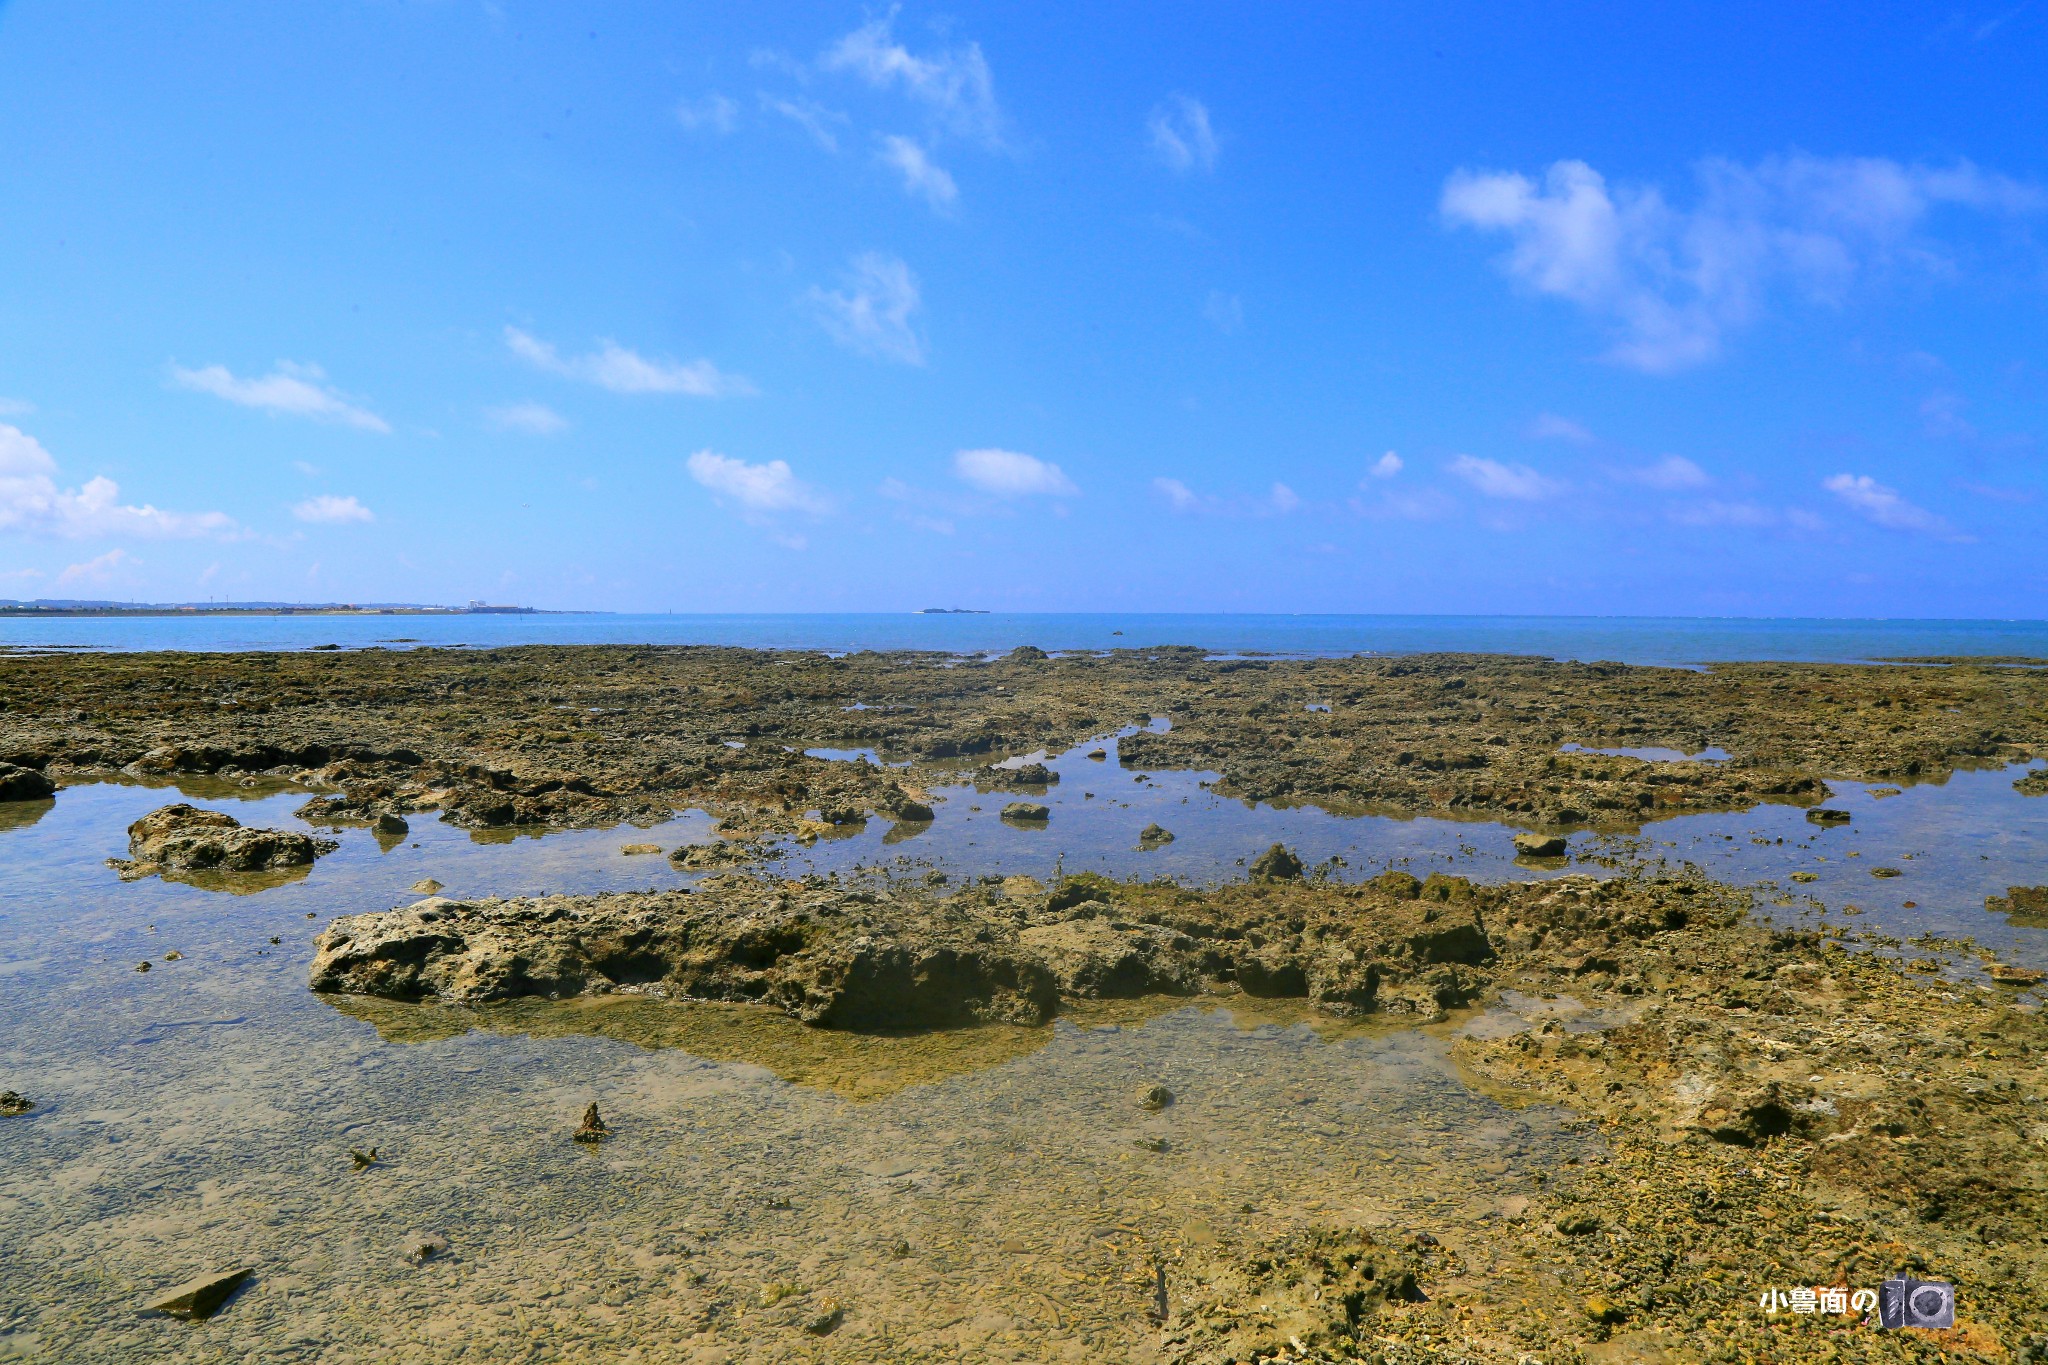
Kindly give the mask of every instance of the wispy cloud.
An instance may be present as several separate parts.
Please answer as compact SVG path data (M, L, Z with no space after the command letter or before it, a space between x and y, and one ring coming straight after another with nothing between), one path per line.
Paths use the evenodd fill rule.
M788 99L763 93L759 97L763 108L789 120L805 131L822 150L832 153L838 152L839 144L836 129L851 123L844 113L832 110L809 99Z
M1562 491L1563 485L1522 464L1508 464L1485 458L1462 454L1454 457L1446 467L1450 473L1486 497L1507 500L1533 501L1548 498Z
M36 410L35 405L27 400L5 397L0 397L0 417L24 416L33 414Z
M709 360L682 362L648 359L605 338L595 352L581 356L563 356L551 345L514 326L505 328L506 343L513 353L539 369L622 394L681 394L707 398L751 395L757 392L750 380L722 372Z
M1844 472L1823 479L1822 486L1860 516L1876 525L1892 530L1930 535L1946 539L1962 539L1947 520L1906 500L1897 490L1879 483L1869 475L1854 475Z
M1151 480L1150 489L1176 514L1240 518L1259 518L1290 515L1305 506L1305 500L1285 482L1274 481L1263 495L1243 493L1226 497L1198 492L1180 479L1161 476Z
M1383 480L1392 478L1400 474L1405 467L1405 463L1394 450L1384 452L1370 467L1369 472L1372 477Z
M925 149L912 139L897 135L884 135L881 140L879 159L901 175L906 194L924 199L934 210L943 213L950 211L958 198L957 185L950 174L931 160Z
M1076 497L1080 491L1058 465L1026 454L993 448L958 451L954 458L954 472L961 480L986 493L1004 497L1040 495Z
M1163 476L1152 479L1152 488L1175 512L1191 512L1201 507L1204 500L1180 480Z
M1552 413L1545 412L1540 414L1529 423L1525 433L1532 439L1543 440L1556 440L1579 446L1591 446L1597 443L1597 439L1589 429L1580 423Z
M687 130L726 134L731 133L737 126L738 104L725 95L713 92L692 101L684 101L676 107L677 121Z
M1209 322L1226 335L1234 334L1242 328L1244 320L1244 312L1241 299L1235 295L1213 290L1207 296L1203 312Z
M1198 99L1176 92L1154 108L1146 123L1153 151L1169 168L1182 173L1213 170L1217 159L1218 147L1207 108Z
M1703 488L1712 484L1712 478L1695 463L1674 453L1645 466L1623 467L1612 470L1613 477L1621 481L1664 491L1682 491Z
M527 401L487 409L485 415L487 421L494 429L539 436L556 435L569 427L568 421L544 403Z
M129 578L128 572L142 563L124 549L116 548L89 560L69 565L58 574L55 581L60 586L76 586L81 585L102 586Z
M1942 270L1948 263L1924 230L1934 209L1949 206L2008 216L2048 211L2048 192L1961 162L1948 167L1911 166L1885 159L1791 155L1748 166L1717 158L1697 165L1698 201L1692 208L1675 208L1656 186L1614 186L1584 161L1558 161L1537 181L1516 172L1458 171L1445 182L1440 208L1448 224L1507 234L1513 244L1503 266L1512 278L1534 291L1572 302L1600 321L1616 337L1607 358L1647 372L1664 373L1703 363L1719 355L1727 334L1759 317L1776 288L1831 302L1869 273L1900 264Z
M1673 503L1667 510L1668 519L1678 524L1697 527L1747 529L1777 529L1798 532L1812 532L1824 529L1825 523L1811 512L1795 507L1777 507L1744 500L1698 499Z
M321 494L297 503L291 508L294 518L307 523L336 525L367 523L375 520L373 513L354 496Z
M169 513L149 505L121 504L118 485L111 479L96 476L77 489L62 489L56 481L57 464L37 439L13 426L0 423L0 531L66 538L129 536L157 538L182 538L233 535L239 530L233 520L221 512Z
M994 145L1001 141L1003 118L995 96L990 68L978 44L974 43L921 56L911 52L892 34L897 8L893 7L837 41L820 58L821 69L853 74L875 89L898 90L926 109L935 123L946 131Z
M277 413L333 422L385 435L392 427L381 417L325 383L325 372L317 365L279 361L270 374L259 377L239 377L218 363L191 370L174 364L170 368L171 378L178 387L214 395L237 405Z
M737 503L744 513L761 514L792 511L820 515L830 510L829 499L796 478L788 462L779 459L755 464L706 449L691 454L685 464L692 479L719 497Z
M912 320L922 304L917 277L901 259L875 251L854 257L844 289L827 291L814 287L805 298L818 322L837 343L869 357L920 366L925 360L925 345Z

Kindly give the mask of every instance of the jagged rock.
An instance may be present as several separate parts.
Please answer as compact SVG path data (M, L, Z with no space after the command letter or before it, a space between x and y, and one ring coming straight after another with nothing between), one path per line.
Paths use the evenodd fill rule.
M48 799L56 793L55 783L41 772L0 760L0 802L12 802Z
M1138 1107L1155 1112L1170 1106L1175 1102L1175 1095L1168 1087L1159 1083L1154 1083L1140 1090L1137 1097Z
M1284 845L1277 842L1251 863L1249 872L1252 879L1263 881L1296 880L1302 878L1304 866L1299 857Z
M0 1091L0 1117L18 1116L29 1112L35 1108L34 1102L14 1091Z
M1817 825L1831 825L1847 823L1853 819L1849 811L1833 808L1817 807L1806 810L1805 817L1808 821Z
M1150 823L1140 832L1139 841L1141 847L1155 848L1174 841L1176 835L1156 823Z
M1023 802L1011 802L1002 807L1001 818L1005 820L1023 823L1044 823L1049 820L1050 812L1049 808L1042 804Z
M253 1268L246 1267L197 1277L168 1291L147 1306L152 1311L187 1320L204 1320L218 1313L229 1298L253 1273Z
M601 1118L598 1104L594 1101L589 1104L584 1113L579 1127L572 1136L572 1140L580 1143L591 1144L599 1143L611 1136L611 1131Z
M130 860L108 860L130 878L162 871L178 872L208 870L250 872L309 865L339 844L292 831L245 828L232 816L178 802L153 811L129 825Z
M410 888L412 892L425 896L431 896L439 893L445 887L439 881L429 877L415 882Z
M987 784L999 788L1041 788L1060 783L1060 774L1039 762L1030 762L1015 767L992 766L984 770L983 777Z
M1533 833L1522 833L1514 836L1512 841L1518 855L1533 857L1560 857L1565 855L1569 844L1566 837L1560 835Z
M371 823L372 832L376 835L390 839L404 839L410 832L409 823L399 815L389 812L385 812L376 816Z

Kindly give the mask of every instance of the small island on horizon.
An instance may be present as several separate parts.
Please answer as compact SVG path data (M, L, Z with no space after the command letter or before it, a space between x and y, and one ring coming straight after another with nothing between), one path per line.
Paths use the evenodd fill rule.
M934 608L922 608L914 614L924 615L967 614L991 614L987 609L947 608Z

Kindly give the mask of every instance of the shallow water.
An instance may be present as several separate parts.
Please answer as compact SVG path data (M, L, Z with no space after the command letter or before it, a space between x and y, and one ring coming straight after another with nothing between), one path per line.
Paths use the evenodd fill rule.
M1485 1219L1594 1141L1552 1109L1511 1110L1463 1085L1446 1058L1446 1029L1341 1028L1268 1003L1157 1001L1090 1010L1045 1029L975 1029L894 1039L820 1033L764 1011L616 1000L464 1011L316 998L304 988L313 932L329 917L400 904L423 876L462 896L672 886L691 879L660 858L620 856L624 844L712 838L701 812L653 828L473 836L424 816L388 848L360 828L298 880L224 888L119 879L101 860L122 851L127 822L175 796L163 787L101 782L65 788L56 801L0 809L0 1081L41 1106L0 1128L0 1355L49 1360L440 1359L648 1359L1147 1359L1152 1265L1215 1238L1250 1240L1315 1220L1451 1232ZM1050 876L1059 867L1214 882L1277 839L1353 878L1393 865L1520 879L1643 859L1686 859L1727 880L1797 893L1777 918L1865 911L1843 923L1897 934L1970 932L2012 961L2048 966L2047 935L1984 913L1983 896L2044 878L2048 801L2012 791L2013 770L1962 773L1893 794L1836 782L1850 826L1821 830L1790 806L1661 821L1636 840L1575 836L1572 860L1517 865L1505 826L1249 806L1206 789L1206 775L1122 771L1111 743L1057 754L1045 828L1006 826L997 812L1015 793L942 788L934 824L891 846L885 821L783 859L778 874L878 863ZM204 1270L246 1262L259 1275L217 1320L195 1326L133 1314L148 1294ZM212 783L186 788L252 824L288 826L304 793ZM1606 1026L1568 1002L1510 996L1467 1027ZM568 1141L583 1106L595 1098L618 1135L593 1152ZM447 1236L452 1254L415 1268L402 1255L417 1232ZM1156 1080L1179 1098L1155 1115L1132 1098ZM1140 852L1136 832L1155 819L1180 837ZM844 1310L829 1336L806 1332L830 1301ZM375 1146L381 1163L357 1175L347 1151Z
M38 822L0 835L0 1079L41 1106L0 1126L0 1350L48 1360L452 1358L459 1342L477 1359L614 1358L636 1343L643 1359L1145 1359L1151 1267L1189 1245L1324 1220L1446 1231L1486 1218L1591 1140L1550 1109L1512 1111L1463 1087L1436 1032L1310 1026L1288 1011L1157 1001L1037 1029L979 1029L901 1040L822 1035L763 1011L601 1002L480 1014L320 999L303 989L313 922L394 901L422 874L470 892L643 884L649 860L617 856L630 829L482 845L440 825L387 852L360 830L302 880L241 897L155 879L123 884L97 861L164 791L111 784L67 789ZM259 1275L217 1319L199 1326L134 1315L151 1291L228 1264L253 1264ZM598 1099L617 1136L593 1152L567 1140L583 1104ZM289 825L290 792L235 806L245 821ZM402 1255L421 1232L448 1237L452 1254L415 1268ZM1133 1101L1154 1080L1178 1097L1156 1115ZM845 1314L829 1337L805 1332L831 1299ZM357 1174L347 1153L375 1146L381 1162Z

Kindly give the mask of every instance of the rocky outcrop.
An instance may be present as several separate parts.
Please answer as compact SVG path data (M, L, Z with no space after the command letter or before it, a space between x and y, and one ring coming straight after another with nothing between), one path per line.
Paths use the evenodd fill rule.
M0 760L0 803L49 799L56 791L55 783L42 772Z
M947 897L925 883L778 885L738 876L714 878L696 890L478 901L433 897L404 908L336 920L317 940L310 985L317 990L469 1005L529 996L559 998L621 992L773 1005L810 1024L861 1030L937 1027L979 1021L1043 1023L1068 999L1190 993L1235 986L1255 995L1306 997L1336 1015L1396 1010L1431 1015L1472 998L1495 956L1481 908L1504 895L1456 879L1389 874L1363 887L1259 882L1202 894L1165 884L1133 886L1086 874L1018 895L995 883L976 883Z
M129 879L164 872L222 871L227 872L258 872L310 865L320 856L338 847L337 842L290 831L246 828L228 814L177 803L153 811L129 825L129 859L108 860Z

